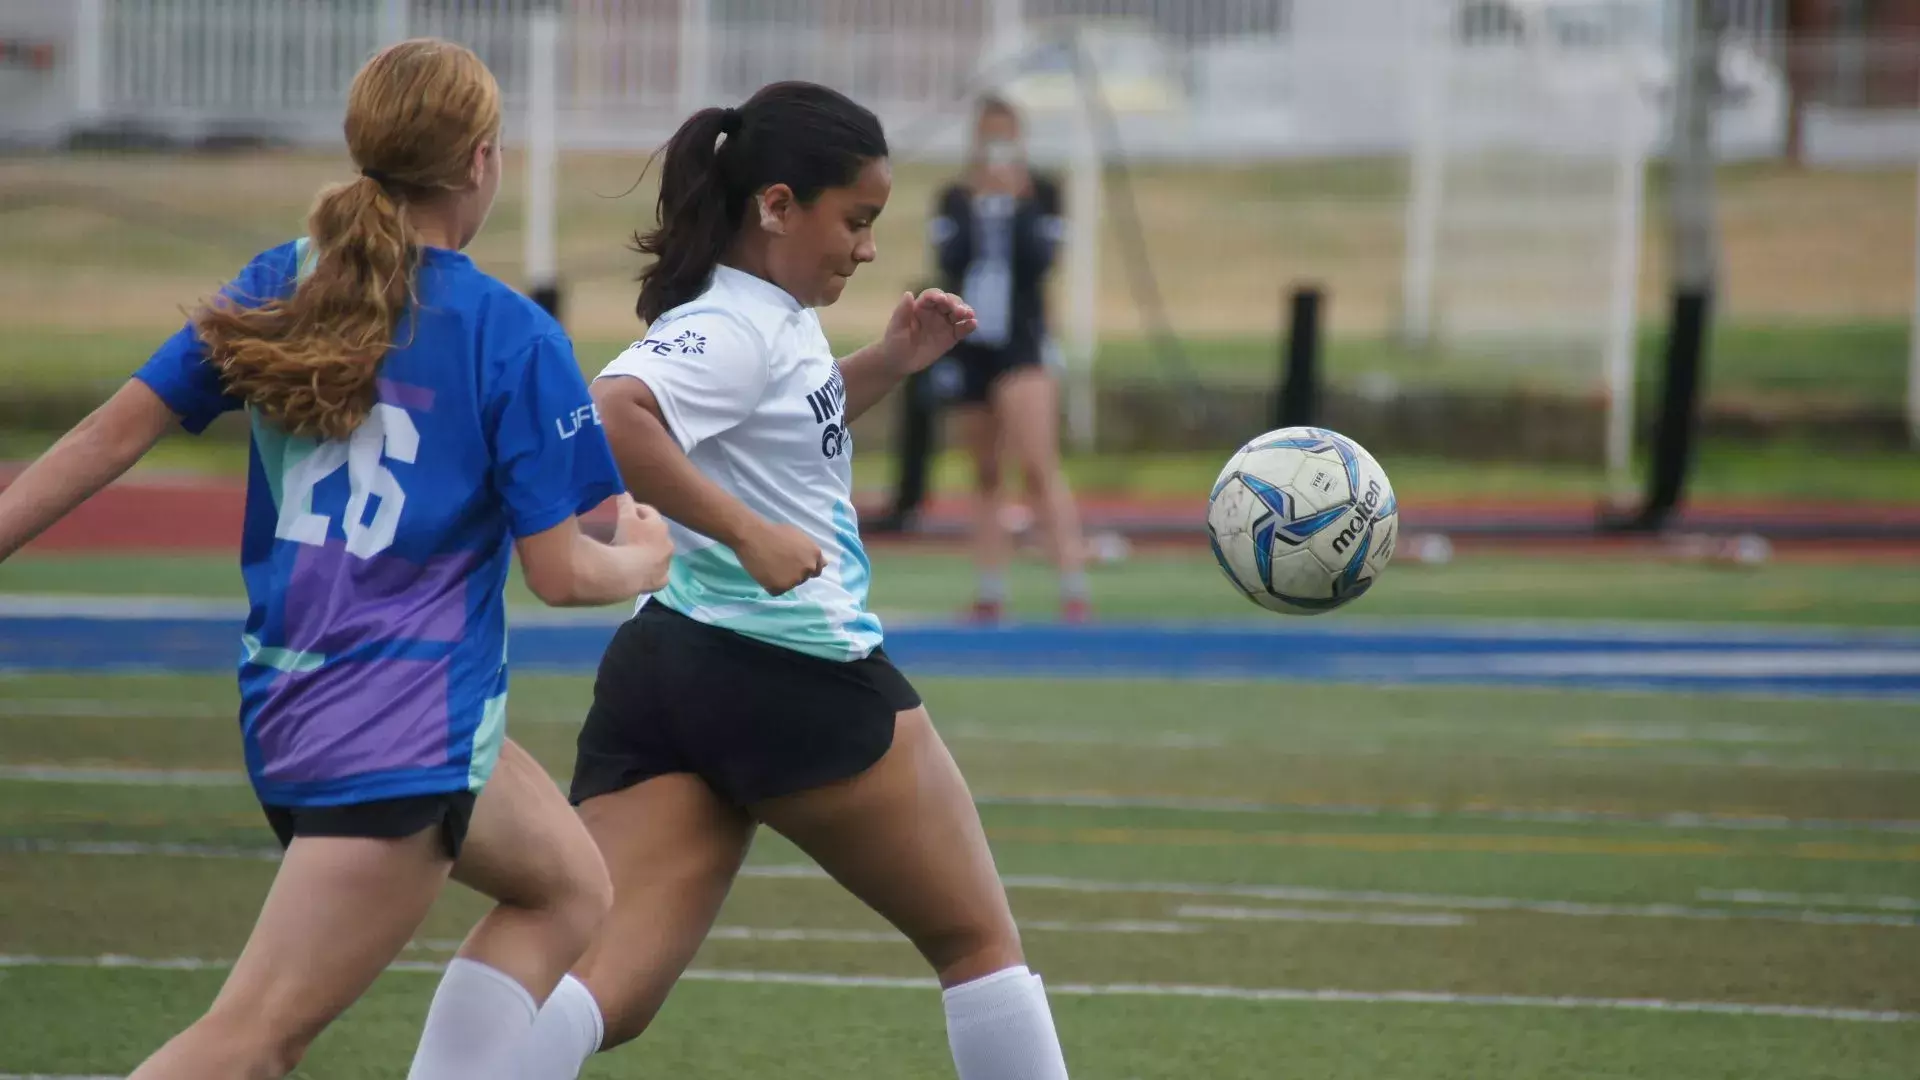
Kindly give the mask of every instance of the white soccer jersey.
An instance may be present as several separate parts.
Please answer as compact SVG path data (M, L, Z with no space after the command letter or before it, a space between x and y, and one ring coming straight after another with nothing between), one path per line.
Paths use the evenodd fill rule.
M674 437L700 472L767 520L799 526L820 546L827 560L824 574L777 598L754 582L729 547L670 521L676 556L661 602L702 622L811 655L845 662L867 656L883 641L880 621L866 609L871 566L862 545L852 501L851 440L845 417L845 383L816 313L767 280L724 266L717 268L706 293L658 318L645 337L614 360L599 376L640 378L652 391Z

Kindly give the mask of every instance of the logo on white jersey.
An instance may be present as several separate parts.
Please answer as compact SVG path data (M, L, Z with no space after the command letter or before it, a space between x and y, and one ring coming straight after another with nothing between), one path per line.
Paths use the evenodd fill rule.
M807 395L807 399L817 423L824 423L838 418L844 410L845 398L845 383L839 366L835 363L831 376L822 386Z
M677 353L681 355L704 355L708 340L705 336L694 331L686 330L670 341L657 338L649 338L632 344L629 348L635 351L643 351L656 356L668 356Z
M839 366L835 364L831 375L825 384L807 395L807 400L817 423L827 424L822 433L821 448L824 457L831 459L846 453L850 442L850 432L843 423L846 392L844 379Z

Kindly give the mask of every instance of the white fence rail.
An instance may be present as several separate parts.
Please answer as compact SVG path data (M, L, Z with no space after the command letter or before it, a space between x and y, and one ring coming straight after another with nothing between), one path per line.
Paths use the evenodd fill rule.
M0 139L46 140L79 124L137 125L188 138L233 131L315 143L337 140L339 109L354 71L381 43L414 33L444 36L472 45L494 69L514 105L525 99L529 13L552 10L561 22L560 142L566 147L636 148L655 144L693 107L740 99L775 78L804 78L833 84L874 107L893 128L910 134L904 150L944 156L957 149L958 120L968 94L988 83L1025 98L1042 114L1077 107L1070 52L1048 44L1076 38L1094 63L1131 151L1142 155L1218 159L1407 151L1416 134L1418 104L1405 73L1416 66L1414 24L1438 0L9 0L0 7L0 39L17 23L60 41L64 63L31 77L0 71ZM1661 92L1671 0L1468 0L1457 7L1456 42L1520 46L1570 74L1610 62L1622 35L1640 41L1650 96ZM1783 126L1778 59L1770 46L1780 0L1732 0L1733 39L1748 79L1765 85L1724 124L1734 153L1775 153Z

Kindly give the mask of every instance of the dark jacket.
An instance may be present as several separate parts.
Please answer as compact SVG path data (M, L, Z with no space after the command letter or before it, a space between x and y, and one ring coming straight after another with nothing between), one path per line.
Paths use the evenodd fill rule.
M1038 356L1048 336L1044 280L1052 267L1064 232L1060 189L1053 180L1035 173L1032 178L1032 195L1019 199L1013 217L1012 294L1011 330L1005 350ZM939 194L929 232L943 289L964 295L964 283L973 255L975 235L972 193L966 185L954 182ZM982 346L962 344L956 355Z

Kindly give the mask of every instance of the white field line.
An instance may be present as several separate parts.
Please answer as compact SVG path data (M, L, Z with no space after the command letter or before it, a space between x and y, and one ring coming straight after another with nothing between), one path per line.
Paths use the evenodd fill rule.
M1679 1001L1655 998L1602 998L1404 991L1360 991L1324 988L1257 988L1171 984L1091 984L1061 983L1047 987L1052 995L1190 998L1271 1003L1382 1004L1607 1010L1817 1019L1836 1021L1895 1023L1920 1021L1920 1013L1819 1006L1711 1001ZM931 978L843 975L817 973L714 969L694 969L682 977L694 981L835 988L938 990L938 983ZM60 968L180 971L220 970L230 966L230 961L183 958L146 959L123 956L55 957L0 955L0 968ZM443 966L431 962L400 961L388 969L399 972L438 973Z
M909 939L894 929L772 928L721 925L711 928L707 940L776 943L889 944L907 945ZM1022 932L1051 932L1106 935L1184 935L1205 933L1210 928L1190 923L1144 920L1117 920L1090 922L1023 920L1018 924ZM430 953L453 953L463 943L457 939L422 939L413 943L413 948Z
M0 618L24 619L78 618L108 622L144 621L152 619L173 619L232 625L237 646L239 629L248 612L243 598L224 599L154 596L77 595L50 593L0 593ZM542 607L517 605L509 607L508 618L511 626L617 626L631 616L625 605L600 609L556 610Z
M1697 891L1697 899L1712 902L1759 905L1800 905L1810 907L1830 907L1920 912L1920 898L1900 896L1854 896L1838 894L1812 894L1745 889L1727 890L1704 888Z
M1295 886L1223 885L1165 882L1107 882L1066 877L1017 875L1002 878L1008 887L1089 893L1152 894L1192 897L1228 897L1299 903L1352 903L1447 911L1496 911L1571 917L1773 921L1830 925L1867 925L1906 928L1920 927L1920 918L1892 915L1872 915L1798 910L1705 908L1676 904L1607 904L1508 897L1410 893L1367 890L1340 890Z
M1694 811L1649 815L1567 808L1521 809L1483 808L1444 809L1420 804L1398 806L1367 804L1278 803L1228 798L1114 795L1099 793L1036 794L984 794L975 796L978 805L1252 814L1293 814L1336 817L1491 820L1518 823L1559 824L1617 824L1691 830L1920 832L1920 819L1803 819L1763 816L1733 816ZM180 769L44 764L0 764L0 782L89 784L103 786L245 786L248 782L244 772L216 769Z
M1748 912L1648 904L1636 910L1620 906L1539 902L1533 906L1508 908L1531 913L1584 917L1659 917L1706 921L1762 919L1821 925L1864 925L1906 928L1920 926L1920 921L1906 917L1809 911L1789 912ZM1346 922L1379 925L1462 925L1467 921L1463 915L1379 915L1351 917L1354 913L1336 911L1185 905L1175 909L1177 918L1210 919L1231 921Z
M1012 745L1077 746L1101 746L1148 749L1199 750L1222 749L1230 744L1225 736L1173 731L1144 731L1128 734L1107 730L1063 728L1011 731L974 723L959 722L941 724L942 735L952 740L989 742Z
M29 718L38 717L120 719L176 719L233 718L238 712L238 702L162 702L64 697L46 698L17 698L0 702L0 718Z
M1060 807L1126 810L1136 809L1249 814L1292 814L1339 817L1400 817L1422 819L1454 818L1540 824L1603 824L1644 825L1671 829L1710 830L1920 832L1920 819L1799 819L1782 816L1738 816L1696 811L1678 811L1665 814L1637 814L1569 808L1512 809L1496 808L1443 808L1422 804L1392 805L1364 804L1276 803L1226 798L1167 796L1132 796L1101 794L1002 795L989 793L975 796L979 805Z
M1715 909L1673 904L1603 904L1493 896L1475 896L1330 889L1290 886L1233 885L1169 882L1120 882L1046 875L1006 875L1001 879L1008 888L1120 895L1162 895L1197 898L1237 898L1300 903L1365 904L1447 911L1500 911L1575 917L1776 921L1833 925L1868 925L1907 928L1920 927L1920 918L1885 915L1859 915L1818 911ZM741 877L831 880L818 867L807 865L763 866L743 867Z
M142 597L132 596L11 593L0 595L0 617L27 619L38 618L81 618L114 622L163 618L239 623L247 615L244 601L228 599L204 599L177 597Z
M1472 920L1467 916L1456 913L1417 913L1371 912L1330 909L1300 909L1229 907L1198 905L1182 905L1174 911L1177 918L1223 921L1288 922L1408 927L1455 927L1469 924Z
M1001 879L1008 888L1102 894L1248 899L1297 903L1356 904L1460 912L1510 912L1568 917L1756 921L1825 925L1872 926L1907 929L1920 927L1920 916L1842 912L1784 908L1709 908L1678 904L1607 904L1505 897L1343 890L1290 886L1229 885L1168 882L1121 882L1051 876L1009 875ZM0 842L0 851L21 854L188 857L277 861L280 853L273 848L129 842L16 840ZM744 866L739 876L756 879L832 880L815 865Z
M1663 649L1659 650L1532 654L1486 654L1450 664L1439 658L1416 657L1405 666L1414 673L1451 674L1463 668L1479 674L1518 676L1672 676L1722 678L1798 678L1849 676L1908 676L1920 674L1920 651L1897 649L1721 651Z
M244 773L230 770L141 768L110 766L0 765L0 781L23 783L55 783L123 787L179 786L186 787L224 787L245 786L248 782Z
M281 861L282 853L277 847L217 845L181 843L128 841L69 841L26 839L0 841L0 852L15 854L40 854L92 856L200 858L276 862Z

